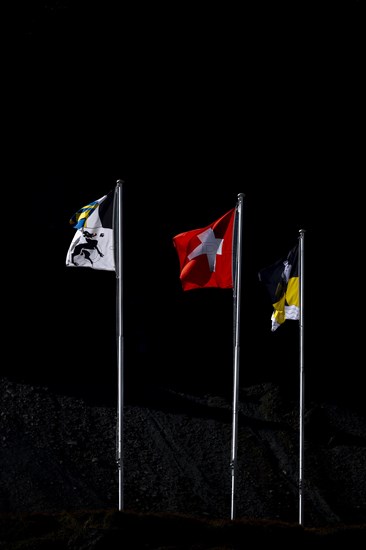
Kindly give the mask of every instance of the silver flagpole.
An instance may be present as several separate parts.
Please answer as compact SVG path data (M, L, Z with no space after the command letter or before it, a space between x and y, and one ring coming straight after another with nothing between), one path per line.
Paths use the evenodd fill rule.
M235 518L236 511L235 492L235 485L236 483L235 474L237 459L237 445L238 423L238 411L237 407L239 384L239 369L240 347L240 308L241 286L241 268L242 246L241 238L242 232L242 212L244 193L238 194L238 206L237 204L238 220L236 226L236 236L234 233L234 238L236 238L236 259L234 277L235 277L233 286L234 290L234 350L233 395L232 430L232 437L231 460L230 466L231 470L231 519Z
M116 313L117 317L117 352L118 374L118 394L117 417L118 421L117 440L117 462L119 474L119 480L118 484L119 490L119 511L123 510L124 506L123 487L124 483L123 476L123 423L124 401L124 372L123 368L124 364L124 345L123 322L123 251L122 247L123 223L122 217L123 209L123 197L122 180L117 180L115 200L116 209L114 218L115 222L115 231L114 235L116 244L115 248L116 254L117 301Z
M305 230L301 229L299 238L300 242L299 253L299 278L300 287L299 291L300 301L299 303L300 307L300 359L300 389L299 422L299 524L303 526L303 517L304 497L303 492L304 488L303 483L304 455L304 397L305 393L304 382L304 276L304 236Z

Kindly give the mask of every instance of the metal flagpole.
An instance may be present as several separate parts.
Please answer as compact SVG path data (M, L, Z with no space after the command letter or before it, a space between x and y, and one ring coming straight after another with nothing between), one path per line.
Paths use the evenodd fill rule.
M303 489L304 491L303 482L304 456L304 397L305 393L304 382L304 276L304 236L305 230L301 229L299 239L300 243L299 258L299 281L300 285L299 294L300 299L299 303L300 307L300 347L300 394L299 417L299 524L303 526L303 510L304 500Z
M123 251L122 247L123 223L122 217L123 209L123 197L122 180L117 180L115 200L116 209L114 218L115 224L115 230L114 234L115 240L117 289L117 304L116 308L117 322L117 353L118 375L118 394L117 417L118 421L117 440L117 462L119 474L119 479L118 483L119 491L119 511L122 511L124 507L123 488L124 483L123 476L123 422L124 400L124 389L123 385L124 379L124 345L123 322Z
M235 472L237 460L237 445L238 423L238 412L237 405L238 399L239 381L240 335L240 308L241 286L241 267L242 245L241 239L242 231L242 212L244 193L238 194L238 203L237 207L238 215L238 221L236 225L236 246L236 257L234 277L234 321L235 325L234 330L234 357L233 390L232 434L231 463L230 461L231 473L231 519L235 518L236 509L235 494L235 487L236 481L235 476Z

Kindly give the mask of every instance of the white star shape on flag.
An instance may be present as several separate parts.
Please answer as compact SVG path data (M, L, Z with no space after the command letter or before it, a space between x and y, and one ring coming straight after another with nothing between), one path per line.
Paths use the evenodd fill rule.
M213 272L215 271L216 259L217 254L222 254L223 239L216 238L213 230L210 228L198 235L197 235L201 243L188 255L188 259L191 260L196 257L202 255L207 255L207 259L209 264L210 271Z

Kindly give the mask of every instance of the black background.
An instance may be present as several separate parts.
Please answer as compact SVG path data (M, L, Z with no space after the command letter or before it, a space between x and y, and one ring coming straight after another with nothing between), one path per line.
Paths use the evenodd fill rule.
M257 277L258 270L287 254L298 238L300 228L305 230L305 365L307 396L362 403L362 243L361 89L360 4L356 2L345 7L310 11L249 6L237 13L234 9L148 7L134 14L112 4L30 3L18 5L7 44L5 100L6 136L5 155L11 166L3 185L11 221L5 230L12 255L5 254L5 291L8 358L2 368L4 374L18 380L52 385L60 391L81 394L94 402L115 402L117 395L116 334L116 282L115 273L65 267L65 257L74 232L67 221L81 207L107 193L121 178L124 183L124 304L126 396L131 401L145 398L163 386L186 392L217 392L232 395L233 336L232 291L218 289L183 292L180 285L178 260L171 241L175 233L208 225L234 206L239 192L244 192L243 265L240 383L244 385L275 380L295 399L299 388L299 326L290 321L271 334L271 304Z

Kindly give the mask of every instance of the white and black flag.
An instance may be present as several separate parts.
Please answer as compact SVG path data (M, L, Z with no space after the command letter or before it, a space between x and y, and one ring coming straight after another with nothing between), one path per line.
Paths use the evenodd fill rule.
M95 201L94 201L83 207L70 219L70 224L77 230L68 249L66 260L66 265L70 267L89 267L95 269L102 270L115 271L114 243L113 226L113 206L115 193L114 190Z

